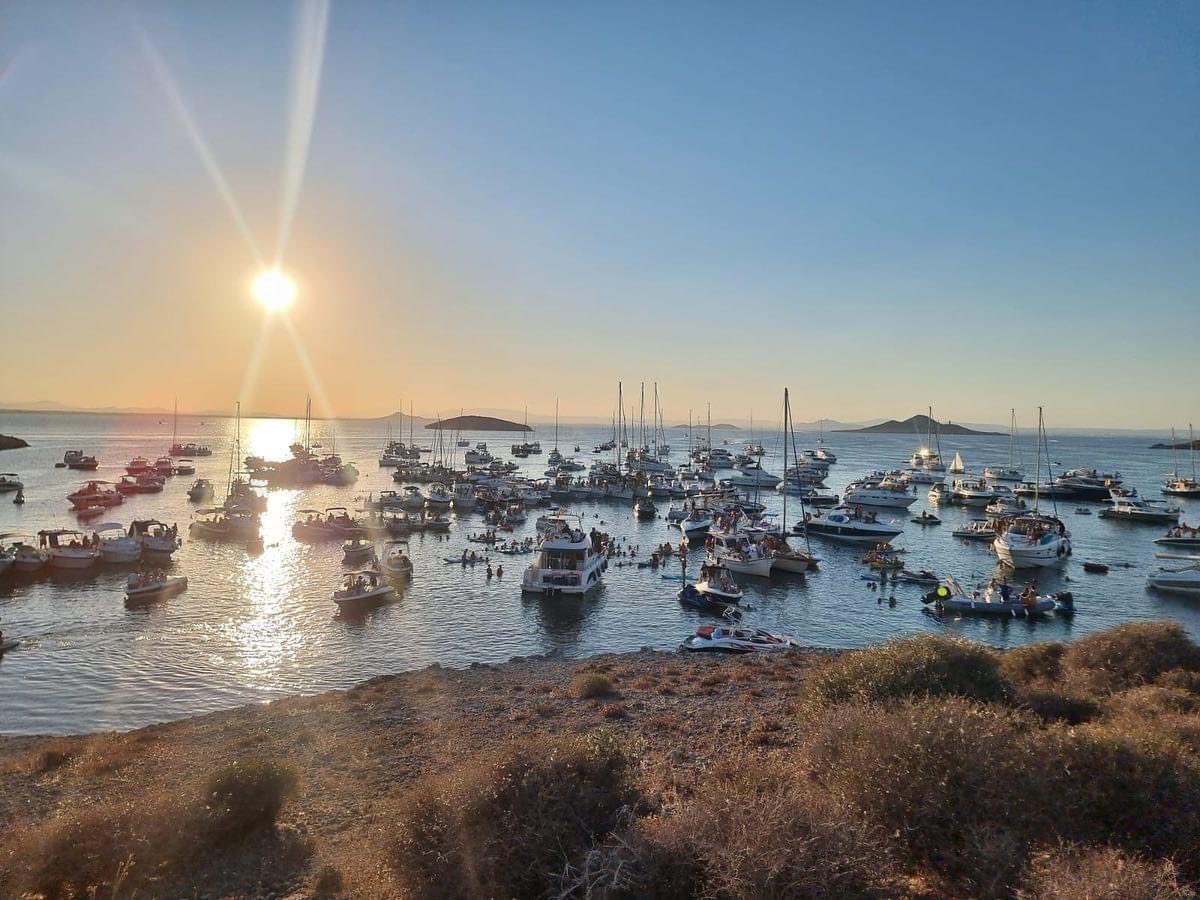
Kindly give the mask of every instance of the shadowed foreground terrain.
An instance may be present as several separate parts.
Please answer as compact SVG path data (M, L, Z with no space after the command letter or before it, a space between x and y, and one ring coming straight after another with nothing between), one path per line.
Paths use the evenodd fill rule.
M0 896L240 896L669 898L872 897L1189 898L1200 875L1200 649L1173 623L1130 624L1067 644L1036 644L1000 654L957 640L922 636L842 655L812 651L772 659L695 657L645 651L578 661L530 659L460 671L432 669L372 681L351 690L251 707L121 734L0 741Z

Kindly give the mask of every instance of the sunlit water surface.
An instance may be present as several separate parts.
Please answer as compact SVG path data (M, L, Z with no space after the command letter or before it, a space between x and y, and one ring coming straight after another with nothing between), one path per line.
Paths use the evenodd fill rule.
M172 568L190 579L187 593L137 608L124 603L125 569L107 568L85 574L0 579L0 628L24 643L0 661L0 733L66 733L127 728L284 696L349 686L372 676L438 664L456 666L552 652L572 657L644 647L672 649L704 619L676 603L676 585L650 569L611 566L600 589L583 600L521 596L520 575L530 557L499 557L505 574L488 582L484 569L445 564L444 557L459 555L481 520L477 514L456 520L449 537L413 536L415 579L399 599L362 617L340 618L330 597L344 568L339 543L301 544L290 536L296 509L342 505L354 508L359 495L395 487L389 470L376 466L386 427L377 422L314 423L314 438L357 464L362 474L355 487L271 490L263 524L265 550L254 556L237 546L185 539ZM1003 647L1035 640L1067 639L1129 620L1173 617L1200 634L1197 602L1144 590L1161 527L1119 524L1075 513L1075 503L1059 511L1074 534L1075 556L1062 569L1039 574L1039 590L1072 589L1078 609L1073 619L1053 618L1036 622L939 619L923 614L919 587L899 585L893 609L862 581L861 550L813 541L822 569L806 578L740 579L747 589L747 623L794 635L806 644L844 648L923 631L957 634ZM28 502L20 508L0 494L0 531L76 526L65 497L85 474L53 467L67 449L82 448L102 459L97 477L116 479L133 455L159 456L171 442L169 417L13 414L4 416L0 431L24 436L31 448L0 455L0 469L21 473ZM1159 498L1158 485L1172 465L1171 452L1148 450L1154 436L1056 436L1051 432L1050 455L1057 464L1116 469L1149 497ZM941 527L923 529L910 523L895 544L908 549L907 564L976 584L991 577L996 561L986 546L958 541L949 534L955 523L979 512L943 507ZM840 456L827 485L836 492L864 471L902 465L917 441L910 436L829 434L828 445ZM662 521L637 522L626 504L610 501L572 506L593 525L643 548L680 537ZM107 518L118 521L152 517L179 524L184 534L193 511L185 493L193 477L176 477L161 494L133 496ZM232 421L180 419L180 439L210 443L215 455L197 461L198 475L226 483ZM296 434L292 420L244 420L242 453L282 459ZM958 450L972 470L1007 460L1006 437L949 438L941 444L947 460ZM562 428L559 445L568 454L578 442L585 464L609 429ZM507 460L514 434L468 434ZM782 464L778 434L756 435L768 449L764 467L779 474ZM1129 564L1103 576L1084 573L1080 563L1090 559ZM687 433L673 431L674 462L686 457ZM545 456L520 461L524 472L540 476L546 465ZM1184 520L1200 521L1200 503L1184 500ZM748 433L713 434L737 450ZM1032 473L1032 438L1025 436L1024 461ZM768 491L767 505L779 512L780 495ZM554 440L545 429L536 435L548 451ZM534 514L515 536L532 534ZM812 446L816 435L799 435L801 446ZM911 515L927 506L923 489ZM702 550L691 553L691 572L698 566ZM417 443L432 444L433 432L422 433ZM905 521L907 513L882 513Z

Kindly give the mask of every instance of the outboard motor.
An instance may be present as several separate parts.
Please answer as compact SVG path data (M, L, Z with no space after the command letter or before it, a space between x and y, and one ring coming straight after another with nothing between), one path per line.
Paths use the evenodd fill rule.
M1072 592L1060 592L1055 595L1056 605L1056 609L1065 613L1074 613L1073 596Z

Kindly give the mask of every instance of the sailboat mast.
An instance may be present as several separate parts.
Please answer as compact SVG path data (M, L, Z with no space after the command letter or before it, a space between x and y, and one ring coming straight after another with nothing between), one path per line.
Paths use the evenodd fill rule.
M175 398L173 406L173 415L172 438L171 447L175 448L177 441L177 425L178 407L177 398Z
M1189 444L1191 463L1191 476L1193 483L1196 481L1195 454L1195 441L1192 423L1189 423Z
M1013 467L1013 454L1015 438L1015 408L1010 408L1010 436L1009 459L1008 464L1010 471Z
M556 397L555 414L555 441L554 448L556 452L558 449L559 417L559 398Z
M1035 491L1034 496L1035 500L1034 509L1034 515L1038 514L1040 503L1040 494L1041 446L1044 440L1044 422L1043 409L1040 405L1038 408L1039 413L1038 434L1037 463L1035 481Z
M1173 478L1177 480L1179 478L1178 461L1178 449L1175 429L1172 425L1171 432L1171 441L1173 452Z

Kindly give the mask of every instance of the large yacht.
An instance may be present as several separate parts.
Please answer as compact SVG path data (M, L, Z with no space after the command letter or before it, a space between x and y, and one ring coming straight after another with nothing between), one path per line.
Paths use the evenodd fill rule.
M910 492L908 486L901 478L889 475L874 475L855 481L848 485L843 495L844 505L865 505L906 509L916 501L917 497L915 493Z
M1111 491L1111 499L1105 502L1105 508L1100 509L1099 516L1103 518L1153 524L1174 523L1178 522L1181 512L1179 507L1170 505L1162 501L1148 501L1139 496L1136 490L1127 490L1114 487Z
M845 504L823 513L819 511L805 514L803 522L798 522L793 530L798 533L805 533L811 536L818 536L841 542L887 543L902 533L903 529L893 522L880 521L874 512L859 512Z
M582 521L578 516L556 515L543 519L542 539L536 560L523 573L522 588L523 592L552 594L584 594L598 586L607 567L607 557L602 546L583 530Z

